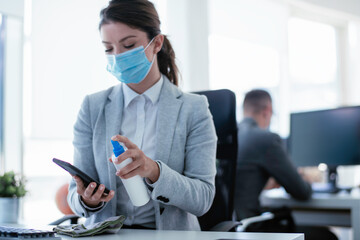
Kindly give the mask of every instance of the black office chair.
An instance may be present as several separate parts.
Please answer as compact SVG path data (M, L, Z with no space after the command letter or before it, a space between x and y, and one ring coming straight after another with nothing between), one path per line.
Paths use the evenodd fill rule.
M234 190L237 150L237 134L236 111L236 99L235 95L232 91L225 89L217 90L196 92L194 93L204 95L208 98L210 112L212 113L218 139L216 157L216 164L217 172L215 180L216 192L213 204L208 212L199 218L200 225L202 230L211 230L216 225L221 222L227 221L231 221L232 217L233 207Z
M215 127L218 138L216 157L216 164L217 172L215 180L216 192L213 203L209 211L204 215L198 218L202 231L249 231L254 224L261 222L279 218L283 218L283 211L266 212L261 215L233 222L232 217L234 209L234 200L237 154L238 147L237 142L236 102L236 96L232 91L225 89L219 90L214 90L195 92L193 93L204 95L207 97L209 104L209 109L213 117Z

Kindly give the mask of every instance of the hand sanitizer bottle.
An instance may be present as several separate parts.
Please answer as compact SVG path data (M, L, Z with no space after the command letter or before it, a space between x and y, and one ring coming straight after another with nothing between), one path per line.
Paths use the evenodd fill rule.
M141 176L137 175L127 179L121 179L123 183L131 201L134 206L142 206L146 204L150 199L147 189L147 188ZM112 160L115 167L118 170L124 167L128 164L132 162L132 160L130 157L119 164L115 164L115 158L127 150L126 147L124 147L117 141L110 140L113 146L113 150L114 154L112 157Z

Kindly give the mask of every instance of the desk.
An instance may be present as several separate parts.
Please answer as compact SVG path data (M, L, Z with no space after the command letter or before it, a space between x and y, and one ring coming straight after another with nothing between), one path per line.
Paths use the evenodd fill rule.
M276 207L287 206L292 209L295 222L300 225L327 226L333 226L352 227L353 231L353 239L355 240L360 239L360 193L355 193L351 194L347 193L330 194L322 193L313 193L312 198L308 201L300 201L293 199L282 189L274 189L272 190L263 191L260 197L261 205L265 207Z
M246 233L224 232L211 232L189 231L167 231L145 230L121 229L117 234L109 235L101 235L93 237L84 237L80 239L85 240L95 239L112 240L120 240L118 239L127 240L165 240L169 239L174 240L207 240L226 239L230 240L234 239L249 240L262 240L266 239L277 240L304 240L304 234L292 234L270 233ZM74 238L69 237L60 235L63 240L74 240Z
M189 231L165 231L147 230L143 230L121 229L117 234L111 235L102 235L91 238L91 239L118 240L120 239L125 240L165 240L169 239L174 240L207 240L226 239L230 240L234 239L249 240L262 240L266 239L279 240L304 240L303 234L291 234L269 233L246 233L224 232L211 232ZM73 238L64 236L60 236L65 240L74 240ZM89 240L90 238L81 238L83 240Z
M126 229L120 229L117 234L109 234L101 235L90 237L82 237L78 240L91 240L95 239L108 240L166 240L170 239L173 240L215 240L219 239L228 240L263 240L267 239L276 240L304 240L304 234L272 233L244 233L228 232L184 231L172 231L168 230L164 231L154 230ZM50 230L53 228L51 226L41 227L29 225L28 224L27 228L33 228L45 230ZM75 240L72 237L64 235L56 235L61 237L64 240ZM9 225L15 227L16 227L14 224ZM22 225L17 227L25 227Z

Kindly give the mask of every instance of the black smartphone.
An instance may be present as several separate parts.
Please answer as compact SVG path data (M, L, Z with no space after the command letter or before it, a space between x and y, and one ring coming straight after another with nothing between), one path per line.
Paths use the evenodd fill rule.
M69 163L65 161L60 160L55 158L53 158L53 162L60 166L62 168L69 172L72 176L73 175L77 176L81 178L85 187L87 187L91 182L95 182L97 185L94 191L96 191L100 183L95 180L76 167ZM105 187L104 193L109 194L110 191L106 188Z

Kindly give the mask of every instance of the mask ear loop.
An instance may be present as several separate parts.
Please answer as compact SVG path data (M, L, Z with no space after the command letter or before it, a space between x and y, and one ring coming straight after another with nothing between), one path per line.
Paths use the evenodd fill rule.
M159 34L155 36L152 38L152 39L145 48L144 51L149 47L154 40Z
M144 51L145 53L145 51L151 44L154 40L159 34L155 36L152 38L152 39L145 48ZM151 64L154 62L155 56L158 54L154 54L153 58L151 62Z

